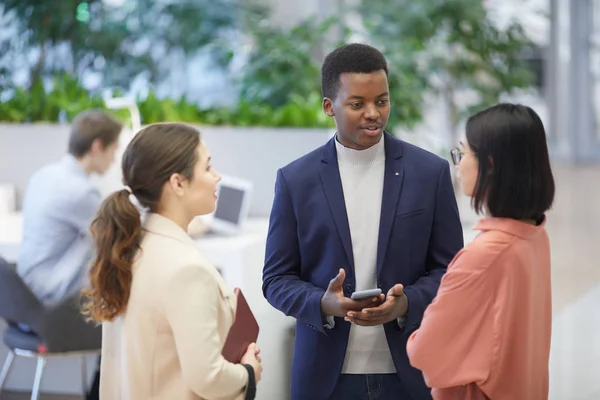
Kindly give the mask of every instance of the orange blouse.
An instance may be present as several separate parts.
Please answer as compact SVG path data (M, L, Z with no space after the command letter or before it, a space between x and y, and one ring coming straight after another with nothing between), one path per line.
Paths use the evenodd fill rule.
M480 221L474 229L482 231L475 240L457 254L443 278L437 295L425 312L420 328L411 335L406 347L412 365L423 372L427 385L432 388L432 396L437 400L459 399L464 400L492 399L497 400L546 400L548 396L549 376L548 367L550 348L552 319L550 249L544 222L538 226L506 218L487 218Z

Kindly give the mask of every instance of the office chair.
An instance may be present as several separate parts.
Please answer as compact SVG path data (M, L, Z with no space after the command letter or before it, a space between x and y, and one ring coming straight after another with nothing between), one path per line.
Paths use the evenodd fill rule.
M10 351L0 372L0 398L3 386L9 374L13 362L16 356L28 357L37 359L37 365L31 399L38 400L44 369L48 359L58 357L79 357L81 361L81 374L83 398L87 393L86 355L100 354L101 348L101 328L86 322L80 312L79 301L80 295L76 294L57 305L53 307L45 307L33 294L21 279L14 268L7 263L4 259L0 258L0 318L4 319L8 325L3 334L3 341ZM31 332L27 332L18 325L30 327Z

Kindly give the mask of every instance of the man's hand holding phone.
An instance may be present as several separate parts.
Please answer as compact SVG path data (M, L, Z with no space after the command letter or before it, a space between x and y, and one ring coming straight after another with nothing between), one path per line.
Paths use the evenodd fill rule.
M362 310L350 310L345 317L345 320L354 324L362 326L372 326L381 325L398 319L406 314L408 310L408 300L403 290L405 288L400 284L395 284L388 292L385 301L375 307L366 308Z
M382 302L384 297L383 294L366 297L354 300L344 296L343 285L346 276L344 270L340 268L338 275L331 280L325 293L321 299L321 311L324 316L346 317L350 311L359 312L365 309L378 306Z

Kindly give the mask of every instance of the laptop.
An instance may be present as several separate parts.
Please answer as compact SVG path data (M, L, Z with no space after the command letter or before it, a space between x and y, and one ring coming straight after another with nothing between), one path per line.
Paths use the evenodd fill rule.
M215 211L205 220L210 229L203 235L223 235L225 236L234 235L240 232L248 215L253 186L252 181L230 176L223 176L218 185L217 192L218 197Z

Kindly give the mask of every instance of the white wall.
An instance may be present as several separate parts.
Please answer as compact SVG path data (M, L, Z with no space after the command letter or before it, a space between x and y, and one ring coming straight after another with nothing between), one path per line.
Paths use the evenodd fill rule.
M212 153L213 165L221 173L251 180L254 184L253 198L250 209L251 216L268 216L271 206L277 169L323 144L331 137L334 131L325 129L257 128L218 127L199 127L206 144ZM0 183L10 183L16 185L18 194L18 203L20 206L30 175L44 165L61 158L67 149L69 125L38 124L24 125L0 124ZM120 173L120 163L117 161L106 177L100 180L104 187L121 188Z

